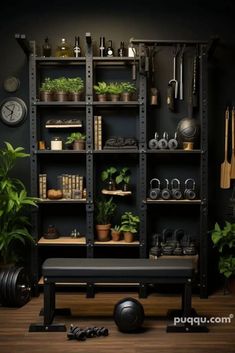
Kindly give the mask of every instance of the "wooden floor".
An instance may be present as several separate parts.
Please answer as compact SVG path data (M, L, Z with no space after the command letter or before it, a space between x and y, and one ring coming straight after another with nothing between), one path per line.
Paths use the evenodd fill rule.
M144 307L146 316L143 332L136 334L124 334L119 332L112 318L113 307L118 300L127 296L138 298L136 292L120 293L107 292L97 293L95 299L86 299L84 293L57 293L57 307L71 307L73 316L67 317L56 317L56 322L65 322L68 328L72 323L83 328L90 326L106 326L110 332L109 337L99 337L88 339L83 342L67 340L66 332L54 333L28 333L29 323L40 322L42 318L38 315L42 305L42 295L32 299L27 305L18 309L0 307L0 353L87 353L196 353L235 353L235 318L232 319L230 324L209 324L210 333L166 333L166 320L165 316L168 308L180 308L180 300L178 295L150 294L148 298L140 300ZM217 293L206 299L201 299L194 295L193 306L199 314L209 318L213 316L226 317L235 313L235 296Z

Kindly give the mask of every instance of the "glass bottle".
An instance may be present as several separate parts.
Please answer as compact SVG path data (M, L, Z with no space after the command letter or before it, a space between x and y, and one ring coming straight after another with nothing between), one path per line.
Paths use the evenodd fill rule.
M50 46L48 37L46 37L44 41L44 43L42 47L43 55L45 57L50 57L51 55L51 46Z
M57 48L56 55L58 57L68 57L73 56L72 53L71 47L70 46L67 42L65 38L63 38L62 37L61 42Z
M101 36L100 38L100 42L99 51L100 57L104 57L106 54L105 41L105 37Z
M124 46L124 42L122 40L120 43L120 48L118 50L118 55L119 57L123 57L126 56L126 50Z
M75 36L75 43L73 49L74 57L81 57L81 49L79 43L80 41L79 36Z
M106 54L109 58L110 57L114 56L114 49L112 47L112 41L110 40L108 41L109 45L108 45L106 50Z

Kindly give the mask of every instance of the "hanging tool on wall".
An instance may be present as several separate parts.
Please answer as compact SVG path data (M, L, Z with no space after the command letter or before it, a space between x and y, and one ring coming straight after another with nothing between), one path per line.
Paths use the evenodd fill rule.
M231 168L230 179L235 179L235 135L234 137L235 131L235 108L233 105L232 112L232 149L231 164Z
M224 157L224 161L221 165L220 185L221 188L224 189L229 189L230 187L230 177L231 165L228 161L228 133L229 115L229 108L228 106L225 112L225 142L224 153L225 151Z
M175 99L177 99L178 95L178 82L176 78L176 70L177 58L179 51L179 46L178 46L174 49L173 56L173 78L169 81L168 85L167 94L167 102L168 108L172 111L176 110L175 109Z
M193 108L196 108L196 110L199 106L199 49L198 44L195 49L195 53L193 61L193 77L192 98Z
M184 44L181 50L180 55L180 75L179 88L180 86L179 91L180 91L179 95L179 99L182 100L184 99L184 95L183 78L183 62L184 58L185 44Z
M160 106L160 98L159 91L155 85L155 56L157 52L156 48L158 47L155 44L154 46L150 53L151 65L151 78L150 97L150 105Z

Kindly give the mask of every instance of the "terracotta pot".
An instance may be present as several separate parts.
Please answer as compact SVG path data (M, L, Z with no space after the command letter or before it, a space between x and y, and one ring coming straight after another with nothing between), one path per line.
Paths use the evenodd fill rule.
M124 238L125 242L130 243L134 241L134 234L131 232L124 232Z
M69 99L72 101L80 101L81 99L81 92L71 92L69 95Z
M132 100L131 99L131 93L127 92L123 92L121 95L121 100L125 102Z
M110 94L110 98L112 102L116 102L120 100L120 95L118 94Z
M83 140L77 140L73 142L73 150L84 150L85 148L85 141Z
M53 101L53 93L48 91L44 91L40 92L40 100L43 101L48 102Z
M97 240L100 241L109 241L110 239L109 235L110 233L111 224L102 225L98 225L97 223L96 227L97 235Z
M112 230L111 234L112 236L112 240L115 241L120 241L121 239L121 232Z
M54 95L56 101L63 102L68 100L68 94L66 92L62 91L57 91L59 92L55 92Z
M97 94L98 101L102 102L107 101L107 95L105 94L99 94L98 96Z

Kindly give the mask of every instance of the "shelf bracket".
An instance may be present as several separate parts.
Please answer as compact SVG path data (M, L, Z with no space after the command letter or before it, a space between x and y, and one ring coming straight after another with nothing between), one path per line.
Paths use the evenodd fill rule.
M18 43L26 55L27 56L28 56L33 53L33 51L30 45L30 42L26 39L26 35L24 34L17 34L19 33L15 34L15 38Z
M88 32L85 34L86 40L87 45L91 45L92 41L91 37L91 33L89 32Z

